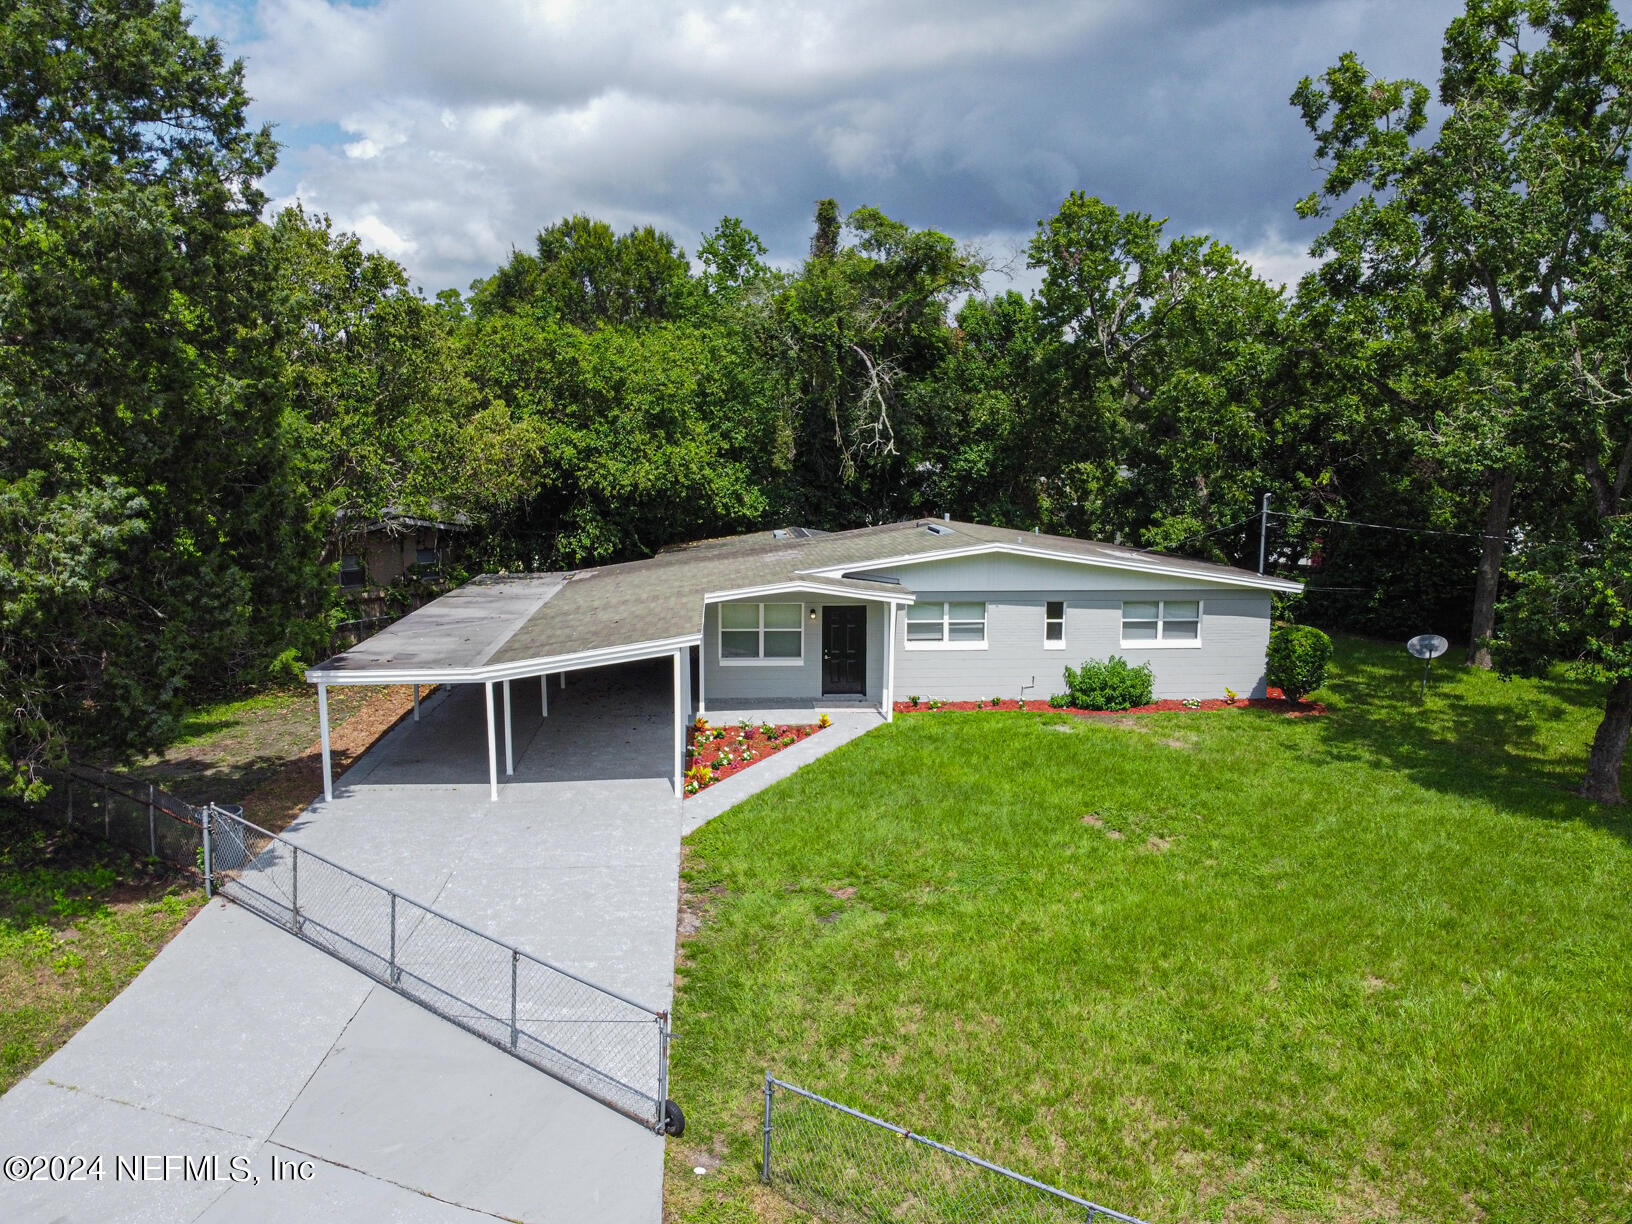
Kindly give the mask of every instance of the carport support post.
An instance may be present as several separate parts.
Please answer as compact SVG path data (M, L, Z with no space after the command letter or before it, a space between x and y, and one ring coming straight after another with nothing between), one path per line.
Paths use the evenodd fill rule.
M504 733L505 761L505 773L507 777L513 776L513 747L511 681L507 679L502 682L504 703L503 725Z
M545 674L540 676L541 698L541 705L542 717L548 717L548 676Z
M413 721L420 721L420 710L421 686L416 683L413 687Z
M330 737L328 709L327 685L318 683L317 688L319 711L321 754L321 760L323 776L324 798L329 801L333 799Z
M898 605L893 602L888 605L884 669L883 715L886 722L893 722L894 689L893 685L894 673L894 658L896 646L896 622Z
M490 776L490 801L496 801L498 797L498 781L496 735L493 706L494 700L493 681L486 681L484 685L485 695L487 739Z
M684 780L685 708L685 689L689 671L687 652L677 649L673 656L674 678L673 682L674 712L674 770L675 792L677 797L684 798Z

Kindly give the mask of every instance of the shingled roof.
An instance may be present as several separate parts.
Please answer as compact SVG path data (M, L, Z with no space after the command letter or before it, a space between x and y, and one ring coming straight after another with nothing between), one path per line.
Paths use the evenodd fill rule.
M499 678L530 666L567 668L661 653L699 641L706 600L793 590L911 603L910 587L858 576L885 562L905 562L991 551L1018 552L1261 589L1296 592L1298 584L1234 568L1077 539L946 520L916 520L831 533L793 528L704 541L670 548L646 559L566 573L480 578L424 606L352 649L309 670L310 681L333 683L396 682Z

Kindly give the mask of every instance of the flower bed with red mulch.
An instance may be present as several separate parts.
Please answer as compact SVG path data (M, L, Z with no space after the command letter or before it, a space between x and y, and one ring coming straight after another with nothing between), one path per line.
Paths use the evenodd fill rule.
M1182 700L1168 699L1117 711L1051 706L1047 699L1002 699L995 705L990 701L941 701L933 709L944 711L1040 711L1079 715L1136 714L1164 712L1199 712L1235 708L1272 710L1293 717L1325 714L1326 709L1321 702L1289 702L1278 688L1268 688L1266 698L1237 698L1232 702L1221 699L1204 699L1193 705L1186 705ZM896 701L894 705L895 712L932 712L931 698L922 698L917 704L907 701Z
M829 725L824 714L820 722L809 724L740 723L732 726L714 727L700 717L687 732L688 767L686 771L685 794L689 796L796 743Z

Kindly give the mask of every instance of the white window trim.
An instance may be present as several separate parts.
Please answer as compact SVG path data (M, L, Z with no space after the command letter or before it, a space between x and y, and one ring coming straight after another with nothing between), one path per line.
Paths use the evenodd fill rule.
M1158 603L1157 625L1159 637L1155 639L1132 640L1120 639L1120 646L1125 649L1199 649L1203 644L1204 600L1192 599L1124 600L1120 610L1119 633L1121 624L1126 624L1125 604L1129 602ZM1196 622L1198 635L1193 639L1180 639L1168 640L1160 636L1165 630L1166 619L1165 608L1168 602L1196 603L1197 607ZM1190 618L1174 618L1186 621Z
M1044 630L1042 646L1046 650L1064 650L1067 646L1065 628L1066 600L1044 600ZM1059 640L1050 640L1047 635L1051 619L1048 615L1048 604L1055 602L1061 603L1061 615L1058 619L1061 629L1061 636Z
M761 658L726 658L723 647L724 617L721 611L716 611L716 655L718 664L723 667L801 667L805 664L806 605L801 602L796 605L799 609L800 653L798 657L779 658L764 658L764 607L767 603L780 604L790 602L781 600L751 601L759 610L759 641ZM718 610L728 605L722 603L715 605ZM751 632L745 629L732 632ZM794 632L790 629L780 632Z
M988 649L989 602L985 601L969 600L925 600L914 606L937 604L943 609L940 621L942 636L940 640L913 640L906 626L913 623L903 616L903 649L910 651L968 651ZM982 604L983 612L980 622L982 626L982 638L978 641L950 641L950 607L953 602ZM960 617L959 624L973 623ZM918 624L933 623L919 619Z

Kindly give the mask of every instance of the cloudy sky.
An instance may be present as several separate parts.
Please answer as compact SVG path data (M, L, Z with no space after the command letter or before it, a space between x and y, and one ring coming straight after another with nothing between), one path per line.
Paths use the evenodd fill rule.
M614 0L384 0L367 5L319 0L189 0L197 31L220 34L245 62L257 120L273 122L285 149L267 188L280 204L298 199L402 262L426 291L468 286L551 221L582 211L624 227L648 222L669 231L689 252L722 215L738 215L790 264L807 249L813 201L832 194L846 211L863 204L977 244L1026 286L1023 245L1072 188L1170 219L1170 232L1208 232L1237 246L1265 274L1281 280L1301 272L1314 227L1295 218L1292 203L1319 183L1310 138L1286 100L1297 82L1355 49L1376 72L1434 80L1442 29L1461 8L1460 0L1094 0L1001 4L954 0L644 3Z

